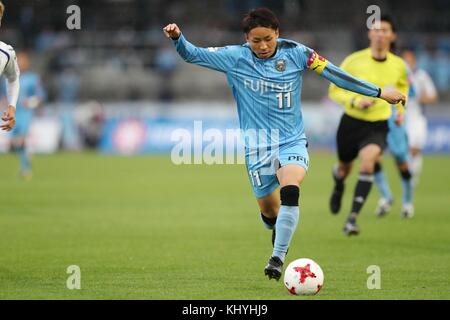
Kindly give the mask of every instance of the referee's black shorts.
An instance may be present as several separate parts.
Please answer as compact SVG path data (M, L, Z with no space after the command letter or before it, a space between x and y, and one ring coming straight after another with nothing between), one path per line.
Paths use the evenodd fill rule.
M339 160L345 162L351 162L357 157L360 150L364 147L370 144L374 144L379 145L382 151L386 146L386 142L388 131L388 120L372 122L357 119L345 114L341 118L337 133L337 151Z

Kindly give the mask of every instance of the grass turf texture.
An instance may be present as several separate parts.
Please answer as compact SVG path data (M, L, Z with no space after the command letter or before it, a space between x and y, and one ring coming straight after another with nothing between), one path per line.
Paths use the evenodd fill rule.
M450 242L449 157L426 157L423 175L416 193L416 216L411 220L400 220L400 182L391 158L385 157L384 165L397 200L391 213L380 220L372 214L379 195L374 188L360 216L361 236L345 238L341 230L349 209L355 181L355 172L348 181L342 212L334 217L328 211L328 199L332 184L330 172L335 157L330 154L312 153L309 173L301 189L300 222L286 262L302 257L310 257L321 265L325 276L324 287L316 297L292 297L280 282L264 278L263 269L271 253L271 233L263 228L256 203L252 195L244 165L173 165L167 156L150 157L113 157L94 154L64 154L34 157L34 176L32 181L24 182L17 178L18 160L12 155L0 156L0 299L357 299L449 299ZM81 269L81 290L66 289L68 265L78 265ZM368 290L366 268L377 264L381 269L381 290Z

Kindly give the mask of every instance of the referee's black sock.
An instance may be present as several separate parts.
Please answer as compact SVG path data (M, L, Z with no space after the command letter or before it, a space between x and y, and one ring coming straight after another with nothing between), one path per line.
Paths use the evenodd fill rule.
M351 212L349 217L349 221L354 223L356 220L356 218L364 204L372 186L373 180L373 175L365 173L360 173L357 184L356 185L353 199Z
M335 190L342 192L344 189L344 178L340 177L338 173L338 168L336 165L333 169L333 176L335 183Z

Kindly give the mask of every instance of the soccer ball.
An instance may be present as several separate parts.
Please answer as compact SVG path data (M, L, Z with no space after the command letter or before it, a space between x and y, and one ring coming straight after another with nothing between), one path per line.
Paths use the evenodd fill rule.
M321 268L317 263L310 259L306 258L302 258L291 262L287 267L285 271L284 278L284 283L289 292L294 295L314 295L318 293L323 286L324 278L323 272Z

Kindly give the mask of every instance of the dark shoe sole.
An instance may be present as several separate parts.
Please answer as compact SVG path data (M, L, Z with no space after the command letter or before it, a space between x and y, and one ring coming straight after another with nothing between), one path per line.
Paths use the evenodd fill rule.
M354 236L359 235L360 231L356 230L348 231L345 230L343 231L346 236Z
M278 281L281 277L281 272L275 269L265 269L264 271L266 276L268 276L269 280L272 279L274 279Z

